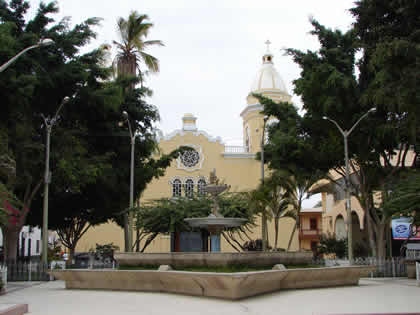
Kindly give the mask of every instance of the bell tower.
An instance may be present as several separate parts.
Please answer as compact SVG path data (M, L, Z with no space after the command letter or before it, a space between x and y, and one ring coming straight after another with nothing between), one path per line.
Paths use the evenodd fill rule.
M256 98L252 95L253 93L260 94L277 102L290 102L291 98L286 89L284 82L274 66L273 60L273 56L270 51L269 46L271 43L268 39L265 43L267 47L266 53L262 56L262 64L252 84L250 92L247 97L247 105L240 115L243 120L243 133L244 145L248 150L249 153L255 153L260 151L261 146L262 129L264 124L264 116L261 112L263 107Z

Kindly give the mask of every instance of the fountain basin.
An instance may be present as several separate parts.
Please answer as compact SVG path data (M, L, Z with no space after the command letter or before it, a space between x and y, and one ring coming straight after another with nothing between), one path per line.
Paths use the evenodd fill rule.
M248 220L241 218L235 218L217 217L211 214L211 215L207 217L197 218L188 218L184 219L191 227L195 227L206 228L210 226L219 227L223 229L223 228L228 227L237 227L242 225Z
M213 195L217 195L223 192L229 188L229 186L227 185L214 185L210 184L210 185L205 186L203 190L208 193L212 194Z
M304 269L278 270L236 273L211 273L178 271L112 270L72 270L48 271L56 278L65 281L67 289L99 289L156 292L166 292L198 296L214 297L224 299L235 300L284 289L297 289L326 287L350 285L357 285L361 274L374 269L374 267L364 266L350 266L346 267L312 268Z
M170 265L174 267L197 266L211 266L246 265L252 267L259 267L274 266L275 264L294 265L306 265L312 263L313 252L235 252L231 253L227 252L180 252L158 253L123 253L115 253L114 257L120 266L137 266L152 265L156 266L163 265Z

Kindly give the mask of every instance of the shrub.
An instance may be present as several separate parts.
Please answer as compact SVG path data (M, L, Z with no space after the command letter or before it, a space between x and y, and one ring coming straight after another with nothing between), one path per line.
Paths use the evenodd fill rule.
M257 240L252 240L248 241L243 244L243 249L246 251L262 251L262 239L255 239ZM272 246L271 248L268 244L267 249L267 250L271 250Z
M347 250L347 240L345 239L336 239L335 236L334 236L330 234L326 235L325 234L321 236L320 242L318 248L318 253L321 254L335 254L337 258L343 258L346 256Z

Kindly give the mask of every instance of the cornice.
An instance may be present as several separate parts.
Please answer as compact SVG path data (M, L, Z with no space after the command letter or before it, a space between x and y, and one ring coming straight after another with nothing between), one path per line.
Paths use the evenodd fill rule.
M222 137L214 137L207 133L206 131L202 130L191 131L187 130L178 129L166 135L161 135L158 139L158 143L162 140L167 141L169 141L178 135L182 137L188 133L192 133L195 136L204 135L202 136L206 137L209 142L217 142L221 144L224 144L221 138Z

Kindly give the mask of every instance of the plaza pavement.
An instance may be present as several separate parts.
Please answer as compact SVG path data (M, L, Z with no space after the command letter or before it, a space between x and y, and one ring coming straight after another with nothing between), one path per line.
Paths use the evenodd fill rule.
M416 281L404 278L361 279L359 286L297 290L286 290L237 301L228 301L210 298L196 297L164 293L132 292L89 290L66 290L63 281L54 281L42 283L8 283L8 294L0 296L0 304L28 303L29 307L29 314L44 315L85 315L136 314L149 315L168 314L230 315L239 314L262 315L268 314L307 315L341 314L360 313L366 314L375 313L420 313L420 287L416 286Z

